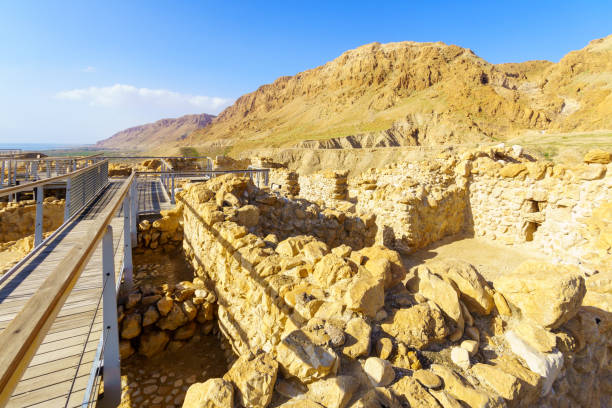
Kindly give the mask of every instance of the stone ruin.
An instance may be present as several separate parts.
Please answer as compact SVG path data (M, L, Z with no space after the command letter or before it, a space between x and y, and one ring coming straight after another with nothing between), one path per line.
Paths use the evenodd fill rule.
M121 308L122 355L138 352L149 356L181 344L196 332L215 333L222 339L230 367L225 376L190 386L182 407L473 407L608 407L612 398L612 283L611 197L612 172L609 155L595 154L582 166L566 167L532 160L515 150L499 147L370 171L350 180L338 172L319 173L307 180L300 176L300 198L282 189L259 189L246 177L223 176L204 183L188 184L177 196L177 207L153 223L141 223L138 241L150 250L182 247L196 274L194 281L153 289L139 289L127 297ZM407 269L404 262L414 251L460 231L512 246L527 245L548 255L549 261L528 261L490 283L475 266L458 259L439 259Z

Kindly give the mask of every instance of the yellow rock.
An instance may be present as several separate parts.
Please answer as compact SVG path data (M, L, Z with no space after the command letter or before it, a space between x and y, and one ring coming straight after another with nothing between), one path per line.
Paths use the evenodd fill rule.
M186 393L182 408L234 408L234 390L231 383L221 378L212 378L203 383L195 383L190 386Z
M593 163L606 164L610 163L611 159L611 153L606 151L600 150L592 150L585 154L584 159L584 163Z

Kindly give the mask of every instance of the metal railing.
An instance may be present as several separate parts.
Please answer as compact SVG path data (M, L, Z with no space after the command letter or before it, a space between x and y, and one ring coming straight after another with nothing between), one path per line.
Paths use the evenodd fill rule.
M159 175L162 184L172 204L175 204L175 191L176 179L185 178L189 179L199 177L210 179L225 174L235 174L245 176L249 176L254 183L259 187L269 185L269 173L270 169L266 168L250 168L242 170L192 170L178 171L168 170L169 167L162 164L162 171L140 171L136 173L139 175Z
M81 157L58 157L26 158L0 157L0 188L7 186L13 186L17 185L18 181L36 181L45 178L50 178L54 176L64 175L70 172L95 164L104 159L101 153L93 155ZM19 175L19 164L24 170Z
M108 183L108 161L105 160L91 166L67 174L7 188L0 190L0 196L16 197L17 192L28 191L34 191L36 202L34 241L34 248L15 265L0 277L0 283L7 279L29 259L37 248L55 237L67 223L96 197ZM45 185L66 180L66 196L64 210L64 223L43 241L43 216L44 209L43 202Z
M123 265L118 283L123 275L130 286L132 279L132 269L131 250L136 237L137 206L136 204L135 176L133 173L123 184L89 230L87 234L89 240L75 244L67 255L50 274L28 301L20 312L0 334L0 407L5 406L19 381L94 252L98 245L102 240L102 283L103 329L97 353L98 357L92 368L90 379L83 402L83 407L98 402L104 407L116 407L121 401L121 385L116 295L118 287L115 280L114 255L111 220L122 206L124 222L124 254ZM97 400L97 388L100 383L101 366L103 368L104 398Z

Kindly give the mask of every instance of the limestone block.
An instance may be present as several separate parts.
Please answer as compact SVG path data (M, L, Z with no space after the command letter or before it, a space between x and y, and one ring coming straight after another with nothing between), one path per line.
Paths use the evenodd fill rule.
M264 408L268 406L272 398L274 386L276 382L278 370L278 364L268 353L263 353L253 357L246 355L241 356L224 376L224 380L229 381L234 384L236 391L236 399L245 407Z
M440 309L428 302L416 305L406 309L396 309L387 321L381 325L382 330L401 341L412 347L419 349L423 349L433 343L442 341L450 333L445 323L444 318Z
M193 383L188 389L182 407L185 408L234 408L234 389L231 383L221 378L212 378L203 383Z
M308 391L305 396L309 400L313 401L327 408L342 408L346 407L352 396L359 386L359 384L354 377L346 375L341 375L339 376L317 381L308 385Z

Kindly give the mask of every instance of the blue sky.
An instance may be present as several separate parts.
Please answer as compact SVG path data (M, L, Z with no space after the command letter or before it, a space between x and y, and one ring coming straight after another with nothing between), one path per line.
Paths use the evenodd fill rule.
M612 2L606 1L422 1L384 2L362 1L333 2L273 1L252 2L162 1L54 1L0 0L0 142L92 143L127 127L189 113L217 113L238 97L282 75L290 75L325 63L347 50L370 42L413 41L441 41L469 48L488 61L495 63L543 59L557 61L568 51L584 47L590 40L612 34Z

